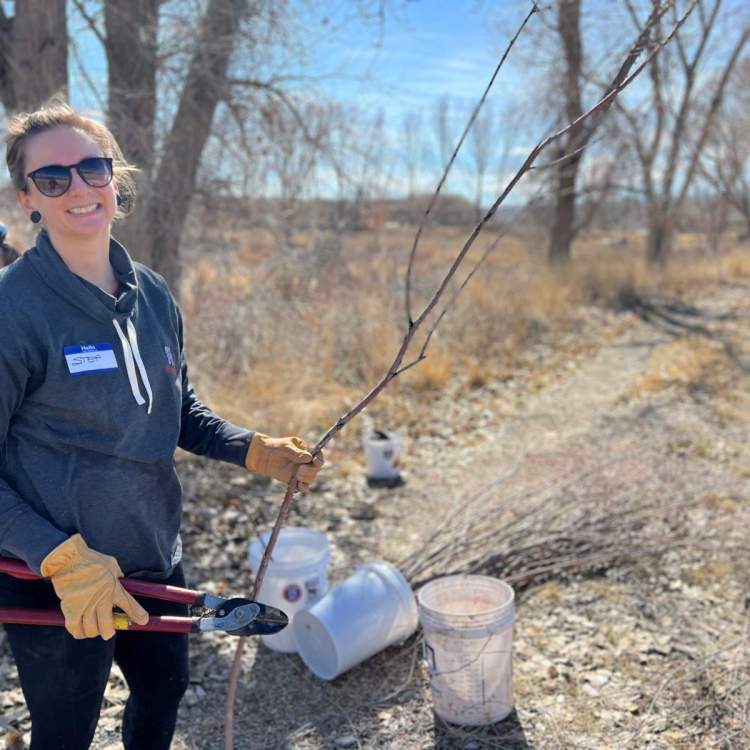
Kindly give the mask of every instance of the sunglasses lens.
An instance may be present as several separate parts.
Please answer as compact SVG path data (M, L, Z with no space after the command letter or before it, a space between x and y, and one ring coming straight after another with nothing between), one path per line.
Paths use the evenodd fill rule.
M112 169L111 160L97 157L82 160L78 165L77 170L84 181L92 187L103 187L109 184L112 178Z
M38 170L37 169L32 178L36 186L41 193L49 197L57 197L65 193L69 186L70 182L70 172L66 168L57 166L50 166Z

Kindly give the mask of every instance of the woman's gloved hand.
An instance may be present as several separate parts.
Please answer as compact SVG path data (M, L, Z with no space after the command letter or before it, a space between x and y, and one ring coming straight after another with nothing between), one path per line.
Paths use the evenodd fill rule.
M138 624L146 624L149 618L148 613L122 586L118 580L123 574L115 558L95 551L89 548L80 534L76 534L52 550L42 561L41 570L42 575L50 578L56 593L61 601L61 608L65 618L65 627L74 638L79 639L100 636L106 640L112 638L115 633L112 614L115 606L124 611L132 621Z
M300 491L307 491L324 463L322 453L316 456L314 460L304 441L297 437L272 438L257 431L253 436L246 456L245 465L249 471L276 479L286 484L289 482L295 469L300 466L296 476Z

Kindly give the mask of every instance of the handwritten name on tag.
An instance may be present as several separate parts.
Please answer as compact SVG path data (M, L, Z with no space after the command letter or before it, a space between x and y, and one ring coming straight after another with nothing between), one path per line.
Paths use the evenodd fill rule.
M64 346L64 354L68 368L71 375L79 375L92 374L117 370L118 368L112 345L107 343L76 346Z

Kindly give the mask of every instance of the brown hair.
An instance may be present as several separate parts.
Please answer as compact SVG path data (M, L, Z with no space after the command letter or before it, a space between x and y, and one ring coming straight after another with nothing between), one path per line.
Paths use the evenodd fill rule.
M6 154L6 161L15 189L26 192L25 145L28 139L37 134L60 127L69 127L83 132L98 144L105 156L113 158L113 171L120 197L120 205L115 215L116 219L129 215L135 207L136 189L133 176L139 169L126 161L120 148L110 130L104 125L73 110L66 101L53 97L34 112L17 114L11 118L5 134Z

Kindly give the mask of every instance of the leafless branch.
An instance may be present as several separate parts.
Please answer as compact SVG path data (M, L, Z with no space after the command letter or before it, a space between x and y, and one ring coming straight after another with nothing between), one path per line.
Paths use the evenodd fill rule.
M332 438L350 421L370 404L397 375L402 369L401 364L416 333L436 306L473 245L477 237L540 154L550 145L592 117L599 117L611 106L617 95L631 83L653 59L660 49L670 41L681 27L694 7L695 0L667 37L653 46L643 63L620 81L593 106L572 122L541 140L531 151L524 162L465 242L431 299L416 319L412 320L410 302L407 301L407 329L403 340L394 360L383 377L366 396L336 421L310 451L316 457ZM257 596L279 535L288 515L294 494L298 488L295 472L289 483L255 579L252 598ZM505 53L479 103L472 113L470 120L448 165L418 231L421 232L430 210L464 139L466 134L511 48L512 42ZM245 639L240 637L235 653L229 687L229 695L233 696L239 674L240 661ZM538 9L535 2L513 40L517 38L530 18ZM417 244L416 239L412 250L407 275L411 273L412 263ZM225 749L231 750L231 746L225 737Z
M406 293L405 291L407 325L411 327L414 323L411 310L411 279L417 247L426 223L456 158L471 127L494 82L517 39L533 15L539 11L537 3L532 0L532 8L524 19L505 50L482 96L475 107L446 167L416 232L409 258L406 276Z
M306 141L313 144L315 140L308 130L303 116L287 94L273 82L254 79L241 79L233 78L228 82L230 86L242 86L254 88L265 91L281 101L285 107L291 114L299 127Z
M581 154L587 146L581 146L574 151L564 154L560 157L540 165L532 165L529 169L529 171L539 171L558 166L563 163Z
M644 61L629 75L587 111L574 121L540 141L531 151L524 162L465 242L432 298L415 320L409 324L408 328L396 357L383 378L365 397L345 414L328 430L311 451L315 455L319 453L338 431L365 408L388 384L396 375L416 332L438 303L450 282L465 258L479 234L544 149L589 118L609 108L617 95L633 81L651 61L661 48L671 40L685 21L695 5L695 1L665 39L655 45ZM296 479L292 478L289 483L285 497L265 555L259 570L258 577L265 571L263 561L267 563L280 528L286 518L296 486Z
M410 323L397 355L383 378L365 397L345 414L328 430L311 451L315 455L319 453L338 431L365 408L388 384L396 375L417 330L436 306L479 234L542 151L552 143L589 118L609 108L617 95L633 81L651 61L654 57L675 35L695 6L695 1L665 39L654 46L644 61L629 75L587 111L574 121L540 141L531 151L522 165L481 221L477 225L464 244L430 301L416 319ZM289 483L274 529L256 579L261 579L281 527L287 516L293 495L297 487L294 477Z
M744 47L750 39L750 26L744 30L732 51L722 73L704 121L700 135L695 145L681 191L674 204L678 207L683 203L697 168L698 160L710 133L714 118L720 107L724 92L735 65Z
M103 47L106 47L106 39L99 27L94 17L89 14L85 7L85 3L81 0L73 0L73 4L77 11L86 22L89 27Z
M416 365L426 358L426 352L435 331L447 313L455 304L458 297L497 246L502 238L506 236L510 223L500 229L493 241L488 245L473 267L445 305L428 330L425 340L418 356L415 360L408 364L399 368L395 374L396 376ZM535 206L540 202L543 191L539 190L536 196L530 200L519 214L512 220L517 223Z
M96 101L98 108L102 111L106 111L107 107L100 93L88 72L87 67L81 58L79 50L74 38L70 40L70 48L74 59L84 80Z

